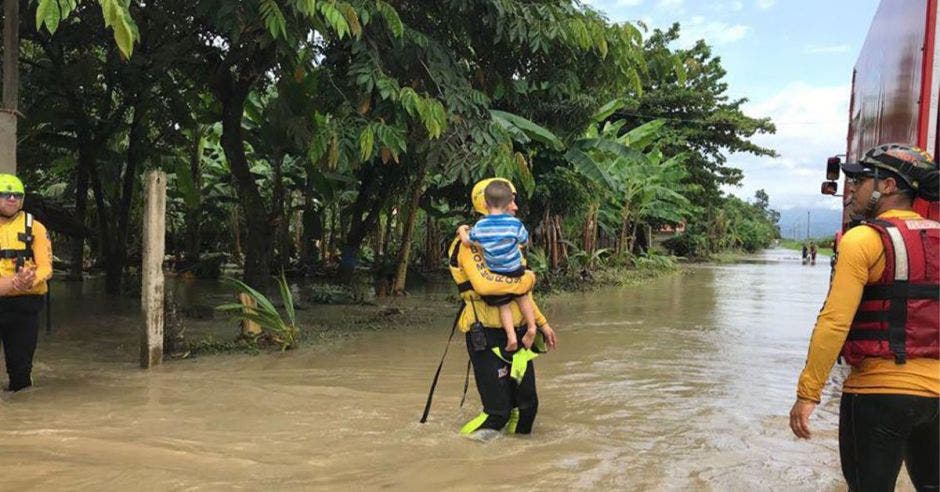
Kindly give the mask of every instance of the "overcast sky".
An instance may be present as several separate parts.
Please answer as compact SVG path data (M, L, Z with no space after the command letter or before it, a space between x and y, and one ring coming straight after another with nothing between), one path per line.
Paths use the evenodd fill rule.
M752 198L757 189L765 188L775 208L808 207L840 208L839 199L819 195L819 184L824 178L825 158L845 152L849 95L852 69L878 4L878 0L713 0L581 0L607 15L611 21L642 21L652 28L665 28L675 21L682 25L682 46L688 46L703 38L723 60L731 97L746 97L745 113L751 116L770 116L778 128L776 134L754 138L757 143L774 149L781 155L777 158L760 158L739 154L731 155L728 162L744 171L743 186L727 190L744 198Z

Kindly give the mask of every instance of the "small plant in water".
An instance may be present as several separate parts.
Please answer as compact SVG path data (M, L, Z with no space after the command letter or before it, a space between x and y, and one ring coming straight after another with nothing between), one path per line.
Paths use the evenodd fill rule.
M226 304L216 307L217 310L231 312L236 318L253 322L261 326L264 334L283 351L292 348L296 345L299 335L299 329L296 324L296 318L292 293L284 275L283 271L278 281L279 290L287 315L285 319L267 297L246 284L234 278L227 278L223 280L242 294L249 296L254 301L255 307L239 303Z

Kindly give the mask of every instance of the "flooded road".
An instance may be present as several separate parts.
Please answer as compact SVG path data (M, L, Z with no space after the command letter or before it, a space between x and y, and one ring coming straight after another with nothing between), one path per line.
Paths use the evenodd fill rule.
M137 369L137 313L133 301L118 304L56 284L56 334L40 338L33 392L2 397L0 410L0 490L304 490L315 489L472 490L487 489L560 490L583 489L654 490L843 490L837 443L838 384L845 370L839 366L813 419L814 439L798 442L789 431L787 417L815 318L828 286L828 261L824 258L814 267L801 265L796 252L772 249L743 264L691 266L686 273L648 282L642 286L552 297L541 304L559 335L560 350L536 360L541 408L532 436L499 438L484 444L459 437L458 428L480 410L472 382L466 405L459 407L467 356L461 341L452 344L428 424L418 424L428 386L444 346L455 308L440 301L422 304L417 297L389 301L404 310L417 311L422 322L399 327L390 316L386 330L362 332L343 343L258 355L227 354L170 362L148 373ZM300 315L312 323L354 308L310 306Z

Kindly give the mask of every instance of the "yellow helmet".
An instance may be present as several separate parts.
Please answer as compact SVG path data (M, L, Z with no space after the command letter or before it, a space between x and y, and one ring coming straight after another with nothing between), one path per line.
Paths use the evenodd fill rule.
M0 174L0 192L25 193L24 185L19 178L11 174Z
M471 202L475 211L483 215L487 215L488 213L485 200L485 189L492 181L502 181L508 184L514 195L516 190L512 182L504 178L488 178L476 183L472 189L471 196Z

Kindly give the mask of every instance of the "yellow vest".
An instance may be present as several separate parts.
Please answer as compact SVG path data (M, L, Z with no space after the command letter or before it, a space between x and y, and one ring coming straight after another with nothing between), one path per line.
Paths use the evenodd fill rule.
M530 295L536 279L532 272L527 272L521 277L508 277L492 273L486 268L482 252L476 247L465 247L457 237L452 243L448 251L450 272L465 305L458 323L458 328L463 332L467 332L474 321L479 320L485 327L502 330L502 326L499 314L499 308L486 304L480 296L512 294L519 295ZM525 320L516 302L509 303L514 324L519 327ZM540 326L546 323L547 321L533 300L533 305L536 322Z
M0 277L7 277L15 274L18 261L21 267L27 267L36 268L36 280L32 288L26 291L16 291L9 294L10 296L27 295L39 295L44 294L48 291L47 281L51 274L51 247L45 227L37 221L33 220L31 214L21 212L6 224L0 224L0 268Z

